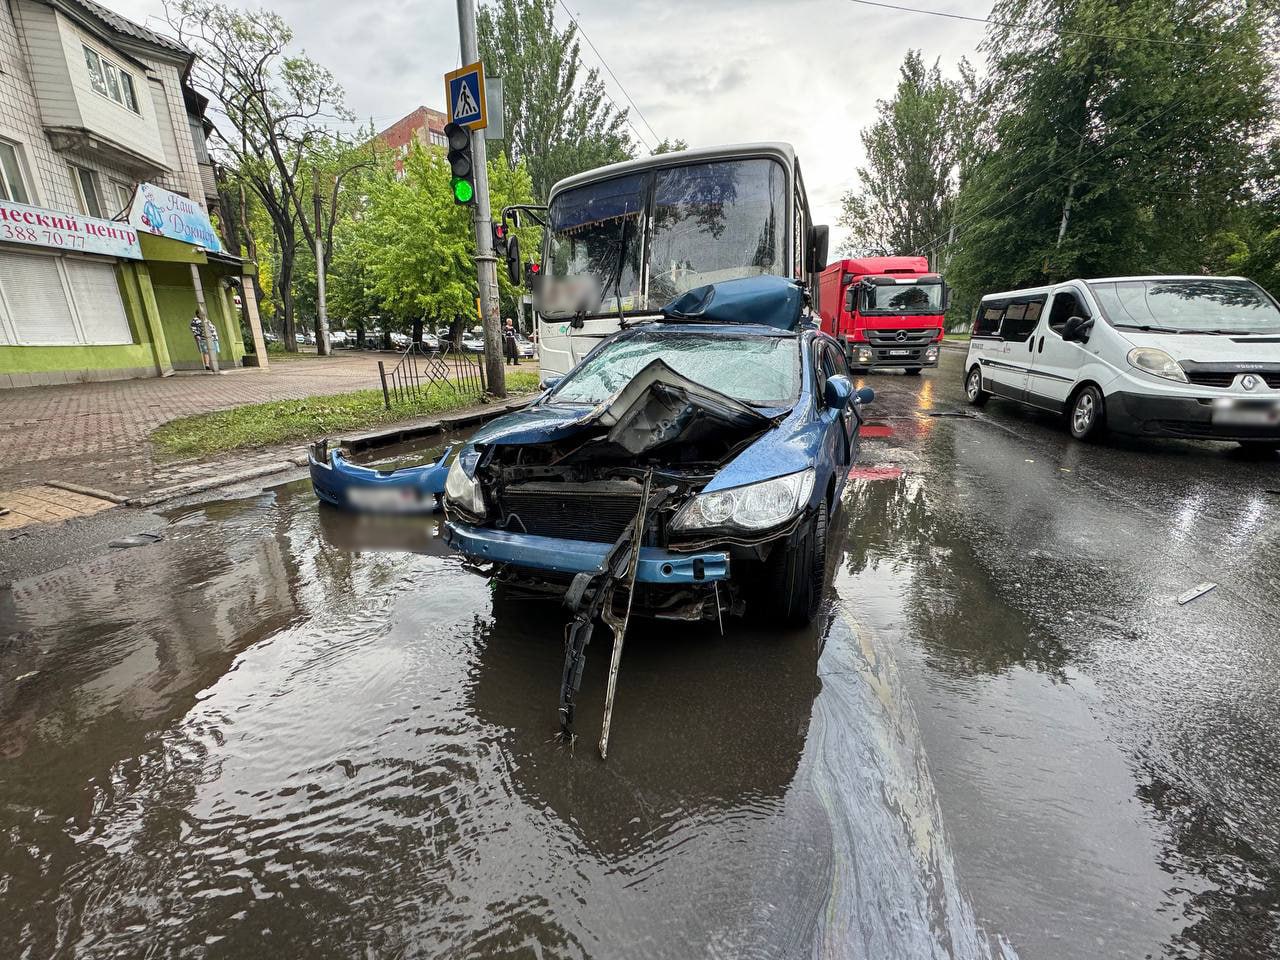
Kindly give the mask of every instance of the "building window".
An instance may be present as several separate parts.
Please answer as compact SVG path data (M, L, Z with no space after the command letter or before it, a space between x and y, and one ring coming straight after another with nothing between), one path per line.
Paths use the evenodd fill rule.
M25 185L22 168L15 144L0 139L0 199L26 204L30 202L30 197Z
M122 302L113 266L110 262L44 254L0 252L0 342L18 345L127 344L134 342Z
M112 181L112 186L115 193L119 213L123 214L127 214L132 204L133 195L134 191L132 187L117 181Z
M431 144L439 146L447 146L447 139L443 133L432 130L428 132Z
M99 196L93 171L71 164L71 170L76 187L82 213L92 217L103 218L102 206Z
M87 46L82 46L92 89L96 92L135 112L140 113L133 76Z

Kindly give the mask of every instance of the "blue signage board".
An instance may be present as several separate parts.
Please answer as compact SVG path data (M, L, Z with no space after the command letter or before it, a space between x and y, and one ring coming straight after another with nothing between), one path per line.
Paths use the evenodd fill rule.
M487 126L487 116L483 64L476 62L446 74L446 105L448 115L452 121L472 129L480 129Z

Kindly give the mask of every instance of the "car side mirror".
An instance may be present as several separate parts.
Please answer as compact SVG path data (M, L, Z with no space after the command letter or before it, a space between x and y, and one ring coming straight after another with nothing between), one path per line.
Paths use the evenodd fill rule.
M563 376L549 375L542 378L540 385L545 390L549 390L553 389L563 380Z
M848 377L842 374L837 374L829 377L826 381L823 392L823 402L827 408L840 411L847 407L853 395L852 384Z
M512 236L507 240L506 259L506 266L509 279L512 285L519 287L523 282L523 271L521 267L519 242L518 237Z
M808 245L809 256L808 273L820 273L827 265L829 242L829 227L825 225L812 225L809 230Z
M1069 342L1087 342L1093 323L1092 319L1088 319L1078 316L1072 316L1067 321L1063 328L1061 335L1063 340Z
M870 387L863 387L854 394L854 402L860 405L864 405L872 403L875 398L875 391Z

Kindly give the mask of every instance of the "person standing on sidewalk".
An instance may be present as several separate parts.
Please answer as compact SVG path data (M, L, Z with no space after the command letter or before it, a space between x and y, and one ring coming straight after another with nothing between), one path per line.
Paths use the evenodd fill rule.
M190 327L196 344L197 350L200 355L205 369L211 370L210 356L208 346L205 335L204 326L198 313L193 318L190 324Z
M503 335L506 358L506 362L509 364L519 365L519 360L518 347L514 328L512 320L508 318L505 323Z

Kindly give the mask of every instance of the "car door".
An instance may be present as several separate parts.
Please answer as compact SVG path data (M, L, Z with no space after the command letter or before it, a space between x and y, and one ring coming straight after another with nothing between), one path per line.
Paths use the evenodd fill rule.
M1064 411L1067 400L1079 379L1079 374L1087 355L1081 344L1063 340L1060 333L1071 316L1079 316L1088 319L1092 316L1086 300L1080 292L1067 286L1054 291L1034 334L1036 344L1032 369L1028 378L1027 401L1033 405L1056 412Z
M824 450L836 476L837 496L845 481L856 449L857 416L854 403L850 402L843 410L832 410L822 401L826 380L833 375L849 376L843 352L834 344L825 340L816 340L814 353L816 394L819 412L826 426L823 441Z

